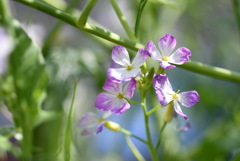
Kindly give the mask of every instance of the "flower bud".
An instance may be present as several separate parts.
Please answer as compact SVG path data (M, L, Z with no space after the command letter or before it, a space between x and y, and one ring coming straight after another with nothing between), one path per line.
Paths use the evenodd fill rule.
M152 67L149 72L147 76L147 81L148 83L152 83L153 77L155 71L153 67Z
M120 125L114 122L110 121L106 121L104 125L106 127L111 130L116 132L120 131L121 127Z
M172 102L170 102L167 107L166 112L165 110L164 121L166 122L170 122L172 120L174 111L174 106Z
M144 63L140 68L142 73L145 74L148 72L147 69L146 63Z

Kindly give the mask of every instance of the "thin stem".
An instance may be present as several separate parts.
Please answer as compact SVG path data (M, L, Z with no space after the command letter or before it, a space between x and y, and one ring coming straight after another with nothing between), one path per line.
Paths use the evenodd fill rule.
M126 99L128 103L133 104L137 104L141 105L141 103L139 102L132 101L128 98L125 97L124 99Z
M110 0L111 3L121 23L128 36L131 40L136 40L136 38L127 22L126 18L125 17L121 11L118 5L115 0Z
M138 39L139 26L142 13L145 6L147 2L147 0L141 0L139 6L136 20L135 25L135 35Z
M141 154L138 150L137 147L136 147L128 136L125 136L125 139L129 147L133 154L136 158L138 161L145 161L145 160Z
M151 115L151 114L157 110L157 109L161 107L161 103L160 105L158 105L149 111L147 112L147 116Z
M161 143L162 137L163 133L162 135L164 128L165 130L165 128L167 124L167 122L163 122L165 123L163 124L161 129L160 132L160 136L157 142L155 150L156 149L157 151Z
M121 45L132 50L137 51L141 48L144 48L144 45L135 42L124 38L114 33L108 31L104 29L98 27L92 24L86 23L84 27L84 28L79 27L78 24L78 19L75 17L67 13L53 7L41 1L18 0L17 0L16 1L32 7L44 12L69 24L75 27L102 38L114 43ZM211 66L197 62L191 61L190 61L182 65L177 67L179 67L197 73L219 79L226 80L231 82L240 83L240 73L229 70L222 68Z
M240 8L239 1L237 0L232 0L232 4L233 8L237 23L239 36L240 36Z
M144 114L145 127L147 138L147 144L150 151L151 155L153 161L158 161L158 158L157 153L153 145L151 136L150 132L149 123L149 119L147 114L146 99L146 90L145 92L142 88L141 92L142 106L142 107Z
M89 0L87 4L81 14L79 18L78 23L79 27L84 27L86 23L90 13L93 8L97 2L97 0Z
M147 144L147 143L148 142L143 139L139 137L127 130L123 128L121 128L120 131L126 135L131 136L144 143Z

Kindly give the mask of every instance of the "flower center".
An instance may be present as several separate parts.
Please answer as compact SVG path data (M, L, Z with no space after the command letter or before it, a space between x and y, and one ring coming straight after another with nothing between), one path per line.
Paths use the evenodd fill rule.
M162 60L164 61L168 61L168 56L163 56Z
M180 91L179 89L176 93L172 94L172 98L175 102L179 97L178 94Z
M118 94L117 98L121 99L125 98L124 97L123 93L118 93Z
M133 69L133 66L132 65L128 65L126 68L128 71L129 69L129 71Z

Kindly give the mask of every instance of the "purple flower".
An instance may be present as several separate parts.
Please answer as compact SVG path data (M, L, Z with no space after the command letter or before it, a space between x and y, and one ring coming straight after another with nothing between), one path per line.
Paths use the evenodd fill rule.
M170 64L172 64L181 65L189 61L189 57L191 56L191 51L185 47L179 48L174 52L172 53L176 45L176 39L170 34L166 34L165 36L158 41L159 50L157 49L152 41L149 41L146 46L146 48L150 54L153 60L158 60L160 65L163 69L167 69L174 68L175 66ZM159 51L160 49L160 53Z
M112 52L112 58L114 62L120 66L119 68L109 68L107 73L109 78L112 79L119 81L127 81L138 76L140 73L140 66L142 66L146 60L148 56L149 53L145 50L143 49L139 49L138 52L132 62L131 64L130 60L129 55L127 51L124 47L120 46L114 46Z
M85 113L87 114L83 115L78 124L78 127L82 128L83 130L81 134L82 135L86 136L90 135L97 134L102 131L104 125L106 121L104 120L106 119L100 119L96 114L92 113Z
M0 75L4 73L6 71L7 65L7 60L10 53L13 47L13 42L11 38L7 35L7 31L0 27Z
M183 92L179 93L179 91L175 92L172 89L172 87L168 79L167 75L166 75L159 74L155 76L154 79L153 85L156 91L156 93L160 102L160 104L164 106L170 103L173 104L175 112L186 119L187 120L188 120L188 116L183 113L179 104L179 103L183 105L183 106L190 107L199 102L200 98L197 92L195 91L191 91Z
M124 89L122 87L122 82L114 81L116 80L107 79L104 86L103 85L103 89L107 91L109 93L100 93L97 97L95 102L95 106L99 109L103 111L110 111L116 114L120 114L130 108L130 104L128 103L126 99L132 98L134 93L135 88L137 83L135 79L131 79L131 81L127 84L126 85Z

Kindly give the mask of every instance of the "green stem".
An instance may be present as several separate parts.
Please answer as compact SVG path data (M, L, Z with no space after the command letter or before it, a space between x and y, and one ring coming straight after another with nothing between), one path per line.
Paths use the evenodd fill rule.
M150 131L149 124L149 119L147 114L146 99L146 93L147 93L146 91L142 89L140 93L141 93L142 105L142 107L144 114L145 127L147 138L147 144L150 151L151 155L153 161L158 161L157 151L155 149L153 145Z
M151 115L151 114L157 110L157 109L161 107L161 103L160 105L158 105L149 111L147 112L147 116Z
M139 5L137 16L135 24L135 35L138 39L139 26L142 13L145 6L147 2L147 0L141 0L140 4Z
M121 128L120 131L126 135L131 136L144 143L147 144L147 143L148 142L143 139L139 137L127 130L123 128Z
M240 8L239 1L237 0L232 0L232 4L233 8L237 23L238 31L240 37Z
M3 24L7 26L8 26L7 29L9 33L12 37L15 37L15 31L12 25L12 18L8 3L8 0L0 0L0 24L2 23Z
M87 4L81 14L79 18L78 23L79 27L83 28L84 27L86 23L90 13L93 8L97 2L97 0L89 0Z
M136 40L136 38L133 33L130 27L127 22L126 18L125 17L121 11L118 5L115 0L110 0L111 3L121 23L128 36L131 40Z
M165 130L165 128L167 124L167 122L164 122L164 123L160 131L160 136L157 142L155 150L156 149L157 151L161 143L162 137L163 133L162 135L164 128Z
M80 28L78 25L78 19L75 17L67 13L53 7L41 1L18 0L17 0L16 1L32 7L44 12L69 24L75 27L100 37L109 41L123 46L132 50L137 51L141 48L144 48L144 45L135 42L124 38L116 34L100 28L92 24L86 23L84 28ZM196 62L192 61L188 61L190 62L183 64L185 65L177 66L179 67L197 73L208 76L237 83L240 83L240 73L229 70L222 68L211 66Z

